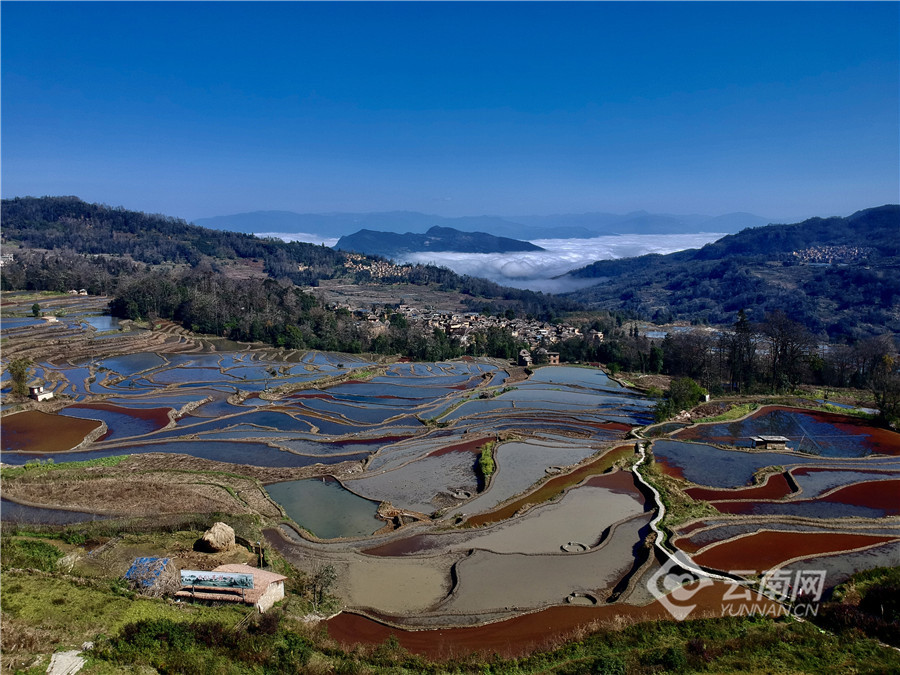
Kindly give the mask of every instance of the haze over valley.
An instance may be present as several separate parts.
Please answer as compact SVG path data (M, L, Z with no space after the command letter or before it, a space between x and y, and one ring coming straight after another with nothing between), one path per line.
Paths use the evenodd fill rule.
M399 258L399 262L433 264L446 267L458 273L482 277L505 286L552 293L570 292L594 284L591 280L558 277L598 260L606 260L640 256L651 253L665 254L690 248L696 248L720 238L724 234L703 232L692 234L645 235L631 234L597 237L586 239L535 239L530 242L546 250L537 252L499 253L488 254L448 252L409 253Z
M425 251L402 251L394 254L380 247L355 248L346 243L344 249L384 255L400 263L420 263L444 266L457 273L478 276L506 286L553 293L574 291L588 284L580 280L555 278L595 261L639 256L650 253L666 253L698 247L741 229L766 225L773 220L746 213L733 213L720 216L654 214L643 211L624 214L595 213L505 217L481 216L450 218L411 212L320 214L301 214L290 212L259 211L248 213L197 219L195 223L204 227L253 233L258 236L336 246L342 237L364 231L392 233L422 233L436 226L467 232L483 231L491 235L529 241L545 251L480 253L448 247Z

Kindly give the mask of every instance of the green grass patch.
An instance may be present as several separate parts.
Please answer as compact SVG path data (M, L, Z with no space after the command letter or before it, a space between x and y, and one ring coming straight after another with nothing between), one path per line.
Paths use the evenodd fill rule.
M826 403L818 406L813 409L829 413L855 417L868 420L876 420L877 415L869 413L853 408L846 408Z
M900 666L900 654L883 648L865 637L849 640L823 633L812 624L758 617L700 620L680 622L652 622L635 625L620 631L602 631L581 640L571 642L551 652L539 653L512 663L504 662L492 668L491 673L674 673L682 672L735 673L810 673L891 672Z
M34 476L42 475L52 471L79 469L102 466L103 467L115 467L131 455L119 455L88 460L56 463L52 458L47 460L31 460L20 466L10 467L4 467L0 472L0 476L4 481L19 478L25 475Z
M712 422L729 421L741 418L755 411L760 406L756 403L745 403L733 407L722 414L710 417L702 418L696 421L701 423Z
M234 514L216 512L203 514L177 514L137 518L96 520L64 526L3 524L3 532L5 536L15 535L59 539L68 543L79 544L88 541L98 541L118 537L137 542L142 541L165 550L173 540L185 537L197 538L215 522L220 521L228 523L235 531L235 535L251 541L258 541L262 535L263 524L259 516L251 514Z
M57 547L46 542L26 539L14 539L10 537L4 537L0 546L0 559L3 569L18 568L36 569L49 572L56 570L58 561L64 556L63 552Z
M638 624L619 630L603 630L521 659L473 655L457 661L438 664L408 653L394 635L378 645L345 652L331 647L322 634L308 631L291 619L272 612L238 631L226 631L218 621L180 621L164 618L147 619L125 626L116 637L99 642L93 658L124 667L151 667L163 672L282 673L294 672L443 673L491 673L497 675L615 673L785 673L896 672L900 665L900 654L884 648L866 638L849 639L824 633L810 623L756 617Z
M891 568L878 568L859 573L836 589L833 595L834 602L826 603L815 620L818 624L843 636L851 636L862 632L894 646L900 648L900 566Z
M164 672L204 672L227 673L258 672L284 673L301 672L309 662L313 651L312 641L288 629L271 628L272 620L262 619L246 630L230 631L217 621L189 622L160 618L140 621L126 626L117 637L105 641L94 650L95 658L117 664L146 666Z
M493 451L495 443L491 441L482 446L478 463L479 469L484 478L487 479L495 472L495 462L493 454Z
M161 600L141 597L127 591L123 585L113 580L79 580L20 572L3 572L3 591L0 602L4 615L30 625L38 626L56 636L65 644L77 645L86 640L92 640L99 634L114 635L128 624L137 621L155 619L179 619L214 620L229 627L233 626L245 616L247 608L234 606L210 607L189 604L177 605Z
M872 587L890 584L900 587L900 567L882 567L856 573L851 579L836 588L833 596L835 601L842 601L852 593L865 596Z

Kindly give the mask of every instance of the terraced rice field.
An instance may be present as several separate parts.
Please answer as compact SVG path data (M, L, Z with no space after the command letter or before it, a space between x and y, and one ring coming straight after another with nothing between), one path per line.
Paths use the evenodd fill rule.
M844 416L767 407L744 420L723 424L666 427L649 445L657 469L678 480L687 497L710 504L705 517L674 525L666 542L649 538L660 504L633 471L637 446L626 435L651 423L653 402L594 368L557 366L540 368L526 381L507 386L504 362L468 359L445 363L376 364L361 356L266 349L193 338L172 323L158 331L116 334L99 347L37 358L35 372L56 395L54 404L3 416L3 462L17 464L33 459L71 460L154 453L216 463L239 472L262 470L269 493L288 518L266 529L267 541L302 569L332 563L346 612L327 624L337 640L376 639L390 626L433 630L401 634L400 642L435 655L481 646L520 644L594 620L622 616L658 619L666 615L649 583L677 549L707 569L753 575L775 568L826 570L830 585L875 564L900 564L900 437ZM98 316L51 327L17 319L2 329L16 353L33 353L25 337L46 330L78 341L116 323ZM8 506L4 501L3 518L53 519L57 503ZM787 452L751 452L749 438L758 434L785 435L791 440ZM717 583L696 596L702 610L716 613L723 586ZM490 476L481 475L478 458L489 450L496 468ZM316 477L295 481L299 468ZM89 513L71 513L74 520L95 517Z
M792 409L775 406L768 406L739 421L699 425L674 433L675 437L688 440L722 443L749 448L752 436L767 435L785 436L789 439L788 447L792 450L825 457L864 457L871 454L900 454L895 434L889 431L872 427L860 418L813 411Z
M900 566L900 435L883 429L870 428L854 418L802 410L764 408L743 420L726 424L702 424L678 431L673 435L682 440L655 440L652 447L656 462L663 473L689 482L684 492L691 498L708 502L724 518L691 520L675 528L672 543L706 568L724 571L746 570L750 574L776 570L822 570L828 586L836 585L856 572L881 564ZM749 436L762 433L795 439L784 452L753 451L748 446ZM726 447L698 443L696 439L719 443Z

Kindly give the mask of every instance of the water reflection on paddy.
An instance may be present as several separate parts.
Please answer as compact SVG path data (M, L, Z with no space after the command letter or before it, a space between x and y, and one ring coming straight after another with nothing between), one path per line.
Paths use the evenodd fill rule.
M548 383L572 385L600 390L619 391L624 391L624 387L616 382L610 380L606 373L599 369L589 368L559 366L561 367L545 367L537 369L527 383L542 384Z
M119 373L123 375L128 375L140 372L161 366L166 364L166 360L161 356L156 353L146 352L132 354L108 358L98 362L99 366Z
M393 417L408 414L409 407L397 407L379 406L372 408L359 405L350 405L335 401L309 398L297 404L312 410L342 416L353 422L368 424L380 424Z
M596 405L621 403L623 397L610 395L604 396L589 392L583 392L575 390L563 390L540 387L520 388L502 394L499 398L503 400L521 402L538 402L542 404L550 404L561 407L566 406L572 409L588 408Z
M99 316L84 316L81 320L93 327L96 331L100 332L114 330L118 330L120 326L119 323L119 318L107 315L103 315Z
M165 426L168 422L167 409L143 409L140 414L132 414L125 408L120 408L107 404L102 407L79 407L71 406L60 411L60 415L85 419L100 420L107 424L109 431L102 439L108 441L151 433Z
M896 472L852 471L836 469L814 468L801 468L793 470L791 474L801 489L803 499L810 499L818 496L822 493L840 486L865 481L869 482L887 480L895 480L900 478L900 466Z
M863 529L856 529L845 524L824 522L813 524L764 520L756 519L712 521L708 521L703 528L675 538L673 543L680 548L693 552L712 544L759 531L763 529L782 532L825 532L850 533L863 531L870 534L895 536L900 540L900 524L887 524L881 527L867 527Z
M316 478L268 485L266 489L270 496L284 508L286 514L294 521L320 538L327 539L368 536L384 526L384 522L376 518L378 503L363 498L345 489L337 480Z
M220 354L216 353L182 353L180 354L171 354L167 356L169 363L174 367L178 367L189 366L193 368L200 368L202 367L219 369Z
M192 410L189 417L182 418L178 424L190 424L192 419L197 422L198 420L194 418L214 418L236 414L246 410L242 406L230 404L225 396L208 402Z
M414 385L404 385L387 382L367 382L365 383L351 383L339 385L330 389L329 392L336 396L353 395L388 397L397 399L418 400L429 401L456 391L448 387L426 387Z
M826 575L826 588L831 588L836 585L845 582L852 575L862 571L883 567L897 567L900 562L900 540L879 545L860 551L818 556L812 559L803 560L789 563L781 568L793 572L800 570L808 570L816 572L824 571Z
M465 543L469 548L482 548L496 552L547 553L558 553L563 545L574 541L589 548L598 545L602 532L617 522L644 512L644 500L640 492L635 489L631 475L625 471L601 477L597 480L567 491L560 501L533 510L521 518L513 519L492 528L487 533L473 537ZM618 489L604 488L604 482L617 485Z
M233 379L244 380L269 380L274 384L288 379L279 370L275 365L270 364L250 366L245 365L228 368L225 373ZM299 373L289 380L310 379L315 378L315 374L303 373Z
M318 463L328 464L351 459L364 459L368 453L351 456L341 456L337 458L303 456L277 449L261 443L217 441L213 442L180 440L160 443L150 443L79 452L56 452L51 454L7 452L3 452L3 462L22 464L30 460L52 457L55 462L80 461L129 454L163 453L170 454L184 454L204 459L236 464L248 464L265 467L303 467Z
M388 501L397 507L428 515L442 506L441 496L447 497L453 492L464 491L474 494L478 487L478 481L474 468L477 458L471 453L452 453L441 456L432 456L408 463L394 470L375 473L368 472L362 477L346 481L346 486L359 494L378 501Z
M220 372L217 368L205 367L188 368L179 367L159 370L146 377L156 384L189 384L193 385L220 382L225 382L232 384L238 381L230 375Z
M308 432L312 430L312 423L281 412L265 410L250 410L242 409L238 414L210 419L194 417L184 417L176 428L159 433L158 438L170 438L192 434L223 430L242 425L252 425L256 427L282 432Z
M94 513L37 507L20 504L0 497L0 518L5 522L12 522L20 524L39 524L66 525L104 519L109 517Z
M45 323L44 319L36 318L13 317L9 318L0 318L0 327L4 332L14 328L21 328L40 325Z
M534 441L510 442L499 445L495 451L497 468L488 491L468 503L465 509L467 513L477 513L489 510L504 501L524 491L546 475L545 471L548 466L563 466L574 465L598 451L591 445L565 444L556 444Z
M64 375L70 384L68 387L64 387L61 393L66 393L74 396L77 398L82 398L90 393L88 389L87 380L90 376L90 372L88 368L69 368L64 371Z
M207 394L211 396L212 392L200 390L187 395L179 395L149 396L145 395L130 397L117 396L104 399L104 402L133 408L162 407L167 407L178 410L191 403L203 401ZM241 408L235 408L235 412L240 412Z
M480 380L467 373L459 375L440 375L418 376L405 375L389 370L386 375L377 377L372 379L373 384L389 384L401 386L433 386L447 388L464 384L472 381L473 379Z
M873 453L900 454L900 434L870 426L862 419L833 414L765 406L749 417L733 422L700 425L680 431L675 435L682 439L725 443L747 447L752 445L752 437L762 435L775 435L788 437L788 448L826 457L863 457Z
M318 366L326 369L329 368L362 367L360 366L371 365L371 361L355 355L313 351L306 354L300 359L300 363Z
M751 452L736 450L725 450L705 444L673 440L655 440L652 447L654 456L668 467L688 480L699 484L713 487L734 488L749 484L755 472L768 466L808 465L846 469L900 469L900 459L891 457L863 460L854 463L848 460L830 459L796 453L762 452Z
M410 440L406 440L384 446L370 461L368 468L369 473L393 469L413 459L425 456L434 450L454 442L459 436L433 433L428 435Z
M801 501L792 502L749 502L739 503L729 502L715 503L714 507L723 512L737 515L778 516L790 516L821 519L850 518L881 518L891 514L882 509L853 504L837 503L825 501Z
M460 562L457 568L459 582L455 592L438 608L445 613L477 614L516 608L522 610L563 603L573 591L596 594L612 589L634 564L633 550L643 539L641 529L650 519L650 515L642 515L616 527L603 546L585 553L544 555L502 554L478 550Z
M351 454L365 452L374 452L385 445L385 441L377 438L367 442L333 442L297 439L280 440L278 445L298 454L317 456L328 456L346 453Z

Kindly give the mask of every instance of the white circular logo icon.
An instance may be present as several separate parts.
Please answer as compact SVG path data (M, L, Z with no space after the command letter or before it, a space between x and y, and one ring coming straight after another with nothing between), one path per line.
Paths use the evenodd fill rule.
M676 559L679 554L668 558L661 568L648 579L647 586L649 591L667 610L678 622L683 620L696 608L697 604L691 602L694 597L700 590L713 584L711 579L688 572ZM690 589L686 586L693 583Z

